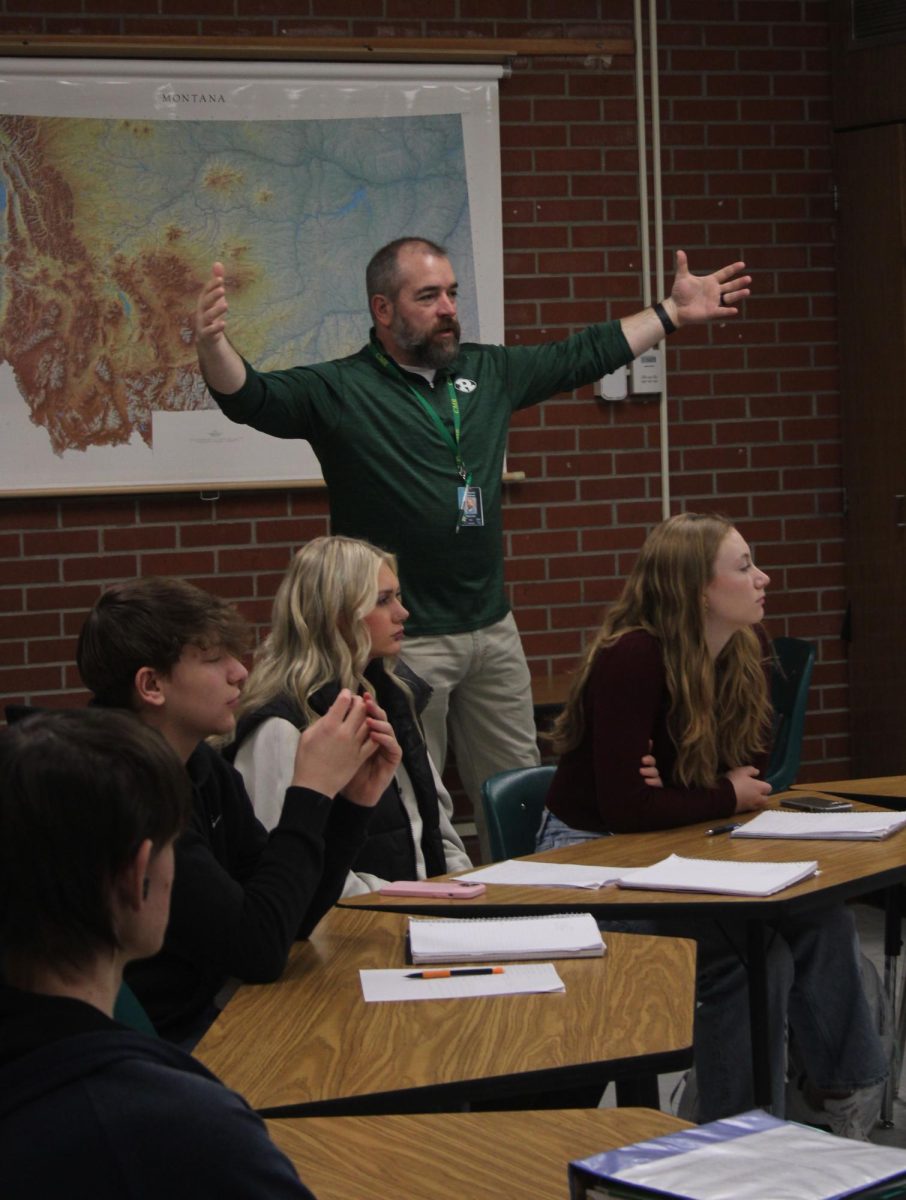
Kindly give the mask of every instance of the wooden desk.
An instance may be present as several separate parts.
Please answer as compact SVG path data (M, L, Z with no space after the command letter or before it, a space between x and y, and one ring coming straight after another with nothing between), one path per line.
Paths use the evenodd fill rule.
M281 1119L267 1122L273 1140L290 1157L302 1179L320 1200L344 1200L366 1196L371 1200L436 1200L440 1196L460 1196L472 1200L497 1200L506 1195L535 1200L564 1200L567 1193L567 1162L690 1127L688 1123L653 1110L624 1108L386 1116Z
M812 784L794 784L790 790L797 792L812 792L844 797L848 799L865 801L900 811L906 809L906 774L880 777L828 781Z
M472 1102L506 1107L519 1092L556 1091L680 1069L691 1062L695 948L689 940L609 934L607 955L600 959L557 959L557 969L566 986L566 993L399 1003L364 1003L358 974L359 968L405 966L404 945L407 920L404 916L334 909L323 919L309 942L296 944L283 977L272 985L241 987L194 1052L201 1061L266 1115L339 1115L454 1110Z
M411 899L381 897L373 893L340 901L345 906L465 916L562 911L591 911L598 920L653 917L653 907L670 916L727 913L746 920L754 1084L756 1101L767 1107L772 1103L767 1022L766 922L787 912L798 912L898 885L906 879L906 830L880 842L791 841L771 839L735 840L726 835L708 836L706 831L714 822L703 823L652 833L622 834L528 857L540 861L630 867L651 865L671 853L689 857L728 859L738 861L779 861L818 860L820 873L773 896L761 898L610 888L593 891L577 889L551 889L488 885L485 895L473 900ZM888 906L888 929L892 929L893 905Z
M906 830L881 841L791 841L775 839L735 839L725 835L707 836L707 828L724 823L711 821L657 832L616 835L526 857L538 861L629 867L648 866L673 853L688 857L746 861L781 861L818 860L820 873L774 896L763 898L611 888L595 890L488 885L485 894L471 901L433 897L384 897L372 892L338 901L344 907L429 915L500 916L524 913L591 911L597 919L652 916L652 905L676 913L714 913L716 909L732 909L737 917L772 917L793 909L798 911L888 887L906 879ZM871 804L858 806L870 811Z

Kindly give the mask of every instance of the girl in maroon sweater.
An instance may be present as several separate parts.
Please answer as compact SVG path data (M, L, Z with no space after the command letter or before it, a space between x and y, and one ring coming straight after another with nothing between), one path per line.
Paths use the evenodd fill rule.
M611 607L578 672L567 705L554 727L554 747L561 754L538 835L538 849L547 849L611 833L656 830L758 810L766 806L771 787L759 777L767 761L770 724L768 641L760 627L769 577L756 567L742 535L722 517L687 513L665 521L651 532L617 602ZM775 1114L782 1114L787 1018L809 1078L809 1093L834 1131L860 1137L873 1122L864 1118L866 1107L877 1115L887 1063L862 991L858 951L852 918L841 904L775 921L768 955ZM656 922L656 932L696 937L700 949L695 1039L700 1120L711 1120L750 1108L753 1104L744 929L740 921L700 917ZM638 763L650 750L658 769ZM873 1087L871 1104L855 1093Z

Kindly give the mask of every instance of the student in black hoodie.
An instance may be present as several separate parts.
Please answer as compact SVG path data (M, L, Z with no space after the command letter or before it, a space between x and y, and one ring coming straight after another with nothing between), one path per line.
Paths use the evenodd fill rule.
M61 1195L73 1200L195 1200L202 1195L227 1200L312 1198L251 1109L191 1057L165 1042L119 1026L111 1017L126 963L159 951L168 919L174 868L174 841L188 818L192 792L183 765L161 737L125 714L90 710L38 714L0 732L0 938L4 983L0 984L0 1188L5 1200L24 1200Z
M96 602L80 633L77 656L80 673L98 705L128 709L163 736L184 764L193 788L189 825L175 845L176 875L170 921L161 953L131 966L126 977L160 1034L188 1048L218 1014L218 995L230 979L259 983L275 981L283 971L292 941L307 935L340 894L349 867L366 838L373 809L393 775L402 753L378 703L343 690L300 742L275 827L269 833L257 822L239 773L203 739L231 732L246 670L240 658L247 640L247 628L234 607L183 580L151 577L133 580L110 589Z

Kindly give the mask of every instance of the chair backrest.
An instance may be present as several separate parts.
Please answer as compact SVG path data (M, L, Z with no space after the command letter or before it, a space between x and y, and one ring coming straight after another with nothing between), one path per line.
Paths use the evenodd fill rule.
M773 640L773 648L776 659L771 676L771 700L774 713L773 742L766 778L775 792L789 788L795 780L799 765L809 686L816 654L815 645L797 638L780 637Z
M549 785L555 770L553 766L511 769L492 776L483 782L481 793L493 861L534 853L535 839Z
M127 983L122 982L116 998L113 1016L116 1021L134 1030L154 1036L158 1036L154 1026L144 1008L131 988Z

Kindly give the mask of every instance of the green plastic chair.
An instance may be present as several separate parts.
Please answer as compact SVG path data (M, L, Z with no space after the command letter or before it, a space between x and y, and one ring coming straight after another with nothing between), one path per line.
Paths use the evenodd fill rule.
M527 768L516 768L499 773L486 779L482 785L481 794L488 832L492 862L535 853L535 835L540 822L546 796L555 770L552 765Z
M157 1037L157 1032L143 1006L127 983L122 982L117 997L114 1008L113 1016L116 1021L136 1031Z
M776 659L771 678L771 700L774 713L772 750L765 778L775 792L786 790L794 783L800 763L801 749L809 686L816 655L816 646L798 638L780 637L773 640L773 648Z

